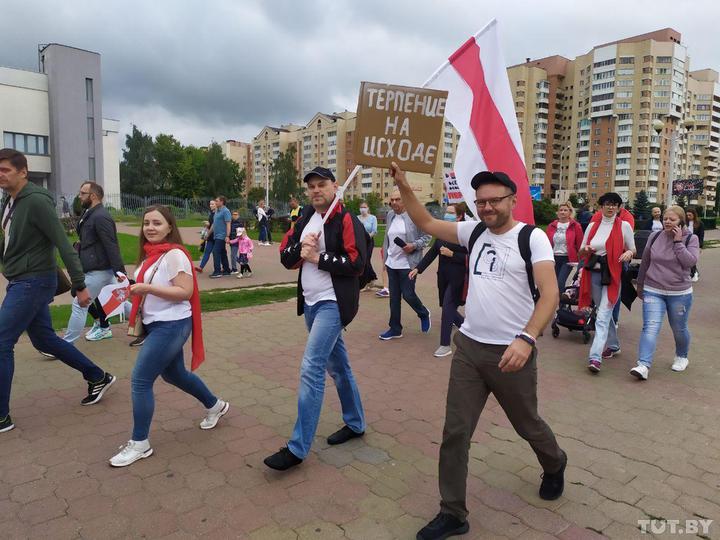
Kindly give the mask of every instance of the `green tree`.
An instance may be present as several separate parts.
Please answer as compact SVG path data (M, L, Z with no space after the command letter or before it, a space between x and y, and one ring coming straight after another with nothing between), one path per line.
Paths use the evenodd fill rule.
M576 193L572 193L569 197L568 200L572 206L576 209L580 207L580 202Z
M344 198L343 203L348 212L354 215L359 215L359 206L362 199L358 197L354 197L350 198Z
M295 166L296 154L295 146L290 146L286 152L280 152L277 158L274 159L270 169L271 183L271 197L277 201L287 201L292 195L297 195L300 190L300 181L297 170Z
M173 195L183 198L196 198L202 196L206 191L204 182L201 173L205 165L205 152L202 150L193 146L183 147L183 155L178 167L178 174L173 186Z
M240 192L237 188L238 184L242 188L242 181L239 166L236 162L226 158L223 154L220 145L216 143L212 143L208 148L206 153L204 166L201 173L205 184L205 194L212 197L222 194L229 198L238 196Z
M379 194L373 192L368 194L365 198L365 200L368 206L370 214L376 214L379 207L382 206L382 200Z
M265 188L259 186L255 186L249 190L248 195L248 203L255 206L259 200L264 200L266 195Z
M171 135L163 134L159 134L155 137L154 146L154 154L157 173L155 191L157 193L164 193L176 195L174 188L179 179L180 171L180 165L184 157L183 147L181 143Z
M640 190L636 195L635 199L633 203L632 212L636 219L646 219L649 217L651 208L647 194L645 190Z
M545 198L539 201L535 200L532 201L533 205L534 215L536 224L541 225L546 225L556 219L557 206L553 204L549 198Z
M688 198L683 195L681 195L676 198L675 204L681 207L684 209L688 204Z
M131 134L126 135L125 147L123 151L123 160L120 165L120 176L121 190L126 193L141 195L151 195L155 193L157 173L154 154L154 143L151 136L140 131L134 124Z

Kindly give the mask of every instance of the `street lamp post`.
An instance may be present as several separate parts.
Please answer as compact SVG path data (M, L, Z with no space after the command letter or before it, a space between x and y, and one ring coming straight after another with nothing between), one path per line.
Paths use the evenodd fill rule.
M675 158L678 142L685 134L691 130L694 125L694 121L689 119L684 122L678 122L678 131L673 131L669 137L661 134L665 126L665 122L658 119L653 122L653 128L658 136L670 142L670 152L668 182L667 191L665 201L665 206L668 207L672 205L672 192L673 184L676 179L675 166ZM683 126L687 131L681 132Z
M268 207L270 203L269 198L269 164L265 161L267 160L262 160L262 164L265 172L266 188L265 192L266 190L265 202Z

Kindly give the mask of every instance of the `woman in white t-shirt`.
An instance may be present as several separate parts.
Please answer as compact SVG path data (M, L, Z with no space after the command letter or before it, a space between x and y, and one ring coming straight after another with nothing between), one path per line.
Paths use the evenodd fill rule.
M578 263L578 253L583 237L582 227L574 218L574 209L570 201L558 205L557 219L549 224L546 233L553 247L553 252L555 259L555 271L558 281L558 286L561 293L565 290L568 277L572 271L572 263Z
M602 211L595 214L586 230L579 256L584 262L584 270L581 277L579 302L580 308L588 307L592 299L596 306L595 336L588 356L588 369L593 373L599 373L603 359L610 358L620 353L620 346L612 313L620 293L621 279L623 264L630 261L636 251L632 225L621 217L622 198L616 193L611 192L601 196L598 201Z
M130 318L131 328L135 323L136 317L140 317L147 336L133 370L131 382L134 426L131 439L109 462L114 467L127 466L153 453L148 436L154 410L153 384L159 375L167 382L196 397L207 409L206 416L200 424L200 429L212 429L229 408L229 403L215 397L200 378L187 370L184 363L183 347L192 332L192 371L204 360L199 293L190 255L184 247L174 217L168 208L160 205L146 208L141 231L139 264L135 276L137 282L131 286L133 308Z

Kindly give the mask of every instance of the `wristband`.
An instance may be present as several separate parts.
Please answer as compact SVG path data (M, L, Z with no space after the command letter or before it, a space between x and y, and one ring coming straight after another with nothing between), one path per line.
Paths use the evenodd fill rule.
M515 337L516 339L520 339L524 341L534 347L536 343L536 340L531 335L526 332L520 332L522 333L516 335Z

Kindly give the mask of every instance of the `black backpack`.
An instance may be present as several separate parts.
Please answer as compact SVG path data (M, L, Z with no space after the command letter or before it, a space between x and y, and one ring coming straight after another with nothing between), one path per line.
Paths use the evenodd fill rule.
M540 294L535 284L532 263L532 255L530 245L530 238L533 231L536 227L532 225L525 224L518 234L518 243L520 254L525 263L525 267L527 276L528 284L534 303L537 303L540 297ZM468 257L470 257L475 243L479 237L487 228L485 224L481 222L476 225L471 234L468 245ZM469 281L469 266L468 264L468 283Z

